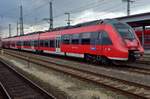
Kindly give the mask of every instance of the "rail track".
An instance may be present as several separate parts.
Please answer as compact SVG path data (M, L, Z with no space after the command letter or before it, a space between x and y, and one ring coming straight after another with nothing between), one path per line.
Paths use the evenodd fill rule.
M1 82L0 85L0 99L11 99L11 96L10 98L7 92Z
M127 96L132 97L135 99L150 99L150 86L145 85L129 81L108 76L101 74L96 73L89 70L86 70L73 67L65 65L66 64L60 64L54 61L42 59L38 58L40 57L36 57L33 55L25 54L21 54L21 52L13 53L15 52L9 51L11 52L7 51L9 52L5 52L5 54L11 55L11 56L28 61L32 63L44 66L47 68L53 69L57 71L65 73L79 78L85 80L90 81L94 83L98 84L106 88L110 89L114 91L116 91L125 95L129 95ZM26 58L29 57L31 58Z
M150 68L146 68L134 66L126 65L123 65L119 66L113 66L109 68L119 69L118 70L128 71L132 73L134 73L146 75L150 75Z
M135 63L142 64L150 65L150 57L149 59L143 60L137 62Z
M145 64L150 65L150 53L145 53L143 57L145 58L137 63L141 63Z
M56 97L55 97L44 90L28 79L14 69L6 63L1 58L0 65L0 94L1 95L0 98L3 99L56 99Z
M150 75L150 68L139 67L135 66L126 65L116 66L117 65L108 66L100 65L102 67L106 68L117 69L115 70L125 71L133 73L141 74L146 75ZM43 59L43 57L41 58L40 55L36 55L31 53L26 52L22 52L11 50L6 50L6 52L10 52L6 54L13 53L15 53L22 56L29 58L31 58L42 59L42 60L46 62L50 62L51 60L51 58L50 60L46 58ZM96 64L95 64L93 64L91 65L100 66ZM82 64L87 64L85 62ZM52 60L52 61L56 61L54 60Z

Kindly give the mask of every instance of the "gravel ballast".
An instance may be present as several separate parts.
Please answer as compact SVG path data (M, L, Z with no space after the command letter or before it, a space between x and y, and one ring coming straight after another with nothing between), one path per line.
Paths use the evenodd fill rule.
M38 79L42 80L43 82L48 84L47 87L50 86L52 86L56 88L62 92L70 98L67 99L130 99L125 97L126 96L118 95L118 94L111 91L105 90L107 89L102 88L99 86L89 82L81 81L75 78L65 74L58 72L55 71L50 69L30 63L30 66L27 66L28 63L27 62L7 55L4 56L0 56L4 59L10 62L18 68L22 69L22 70L30 75L34 76Z

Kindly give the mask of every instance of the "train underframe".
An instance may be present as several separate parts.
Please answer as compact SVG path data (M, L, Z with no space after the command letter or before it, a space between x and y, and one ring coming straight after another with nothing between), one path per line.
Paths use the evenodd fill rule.
M135 50L129 50L128 60L127 61L117 60L113 60L109 59L105 56L100 56L89 54L86 53L84 56L84 58L87 62L98 63L106 65L113 64L118 64L116 65L120 64L124 64L127 63L134 62L139 59L140 59L142 55L142 54L138 52L140 51Z
M100 56L89 54L86 53L84 56L84 59L88 62L96 63L101 64L107 64L105 65L110 64L113 62L111 60L104 56Z
M128 60L127 61L115 60L108 59L106 56L100 56L87 53L84 54L84 58L87 62L99 64L108 65L114 64L117 65L128 63L133 62L140 58L142 55L142 54L138 52L140 51L135 50L129 50ZM43 50L35 50L36 53L43 53ZM23 49L19 49L17 50L21 50ZM8 49L10 49L9 47Z

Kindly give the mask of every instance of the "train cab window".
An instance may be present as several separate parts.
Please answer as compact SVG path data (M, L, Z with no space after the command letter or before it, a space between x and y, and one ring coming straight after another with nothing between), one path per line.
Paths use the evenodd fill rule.
M105 32L100 32L102 33L101 36L102 39L101 42L102 45L112 45L112 43L111 39L110 39L108 34Z
M91 33L82 33L81 36L81 44L90 44L91 38L90 39Z
M63 44L70 44L70 35L64 35L63 34L62 39Z
M79 44L79 40L80 36L79 34L73 34L71 38L71 44Z
M125 39L134 40L135 38L135 34L133 30L129 25L124 23L121 23L117 22L119 23L114 23L113 25L116 29L122 38Z
M49 40L49 45L50 43L49 47L53 47L52 48L56 46L54 46L55 44L54 40Z

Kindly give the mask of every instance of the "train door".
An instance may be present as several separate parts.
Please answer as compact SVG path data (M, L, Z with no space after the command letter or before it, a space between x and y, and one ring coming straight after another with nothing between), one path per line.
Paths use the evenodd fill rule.
M102 51L101 40L101 33L99 32L94 32L92 33L91 34L91 47L90 47L92 51L93 54L97 55L97 59L100 60L100 56L102 55Z
M99 46L97 46L98 52L97 50L97 55L101 56L103 52L103 46L101 45L102 43L102 34L103 33L99 32L98 33L97 43L95 43Z
M94 32L96 33L92 33L91 38L92 38L91 41L91 50L93 50L94 51L96 55L101 55L102 54L102 50L101 41L102 40L101 37L101 33L99 32Z
M56 37L55 41L55 45L56 51L57 53L61 52L60 46L61 40L61 36L60 35Z
M24 47L24 43L23 45L24 41L18 41L21 43L19 44L21 49L25 48Z
M34 50L34 40L31 40L31 49Z

